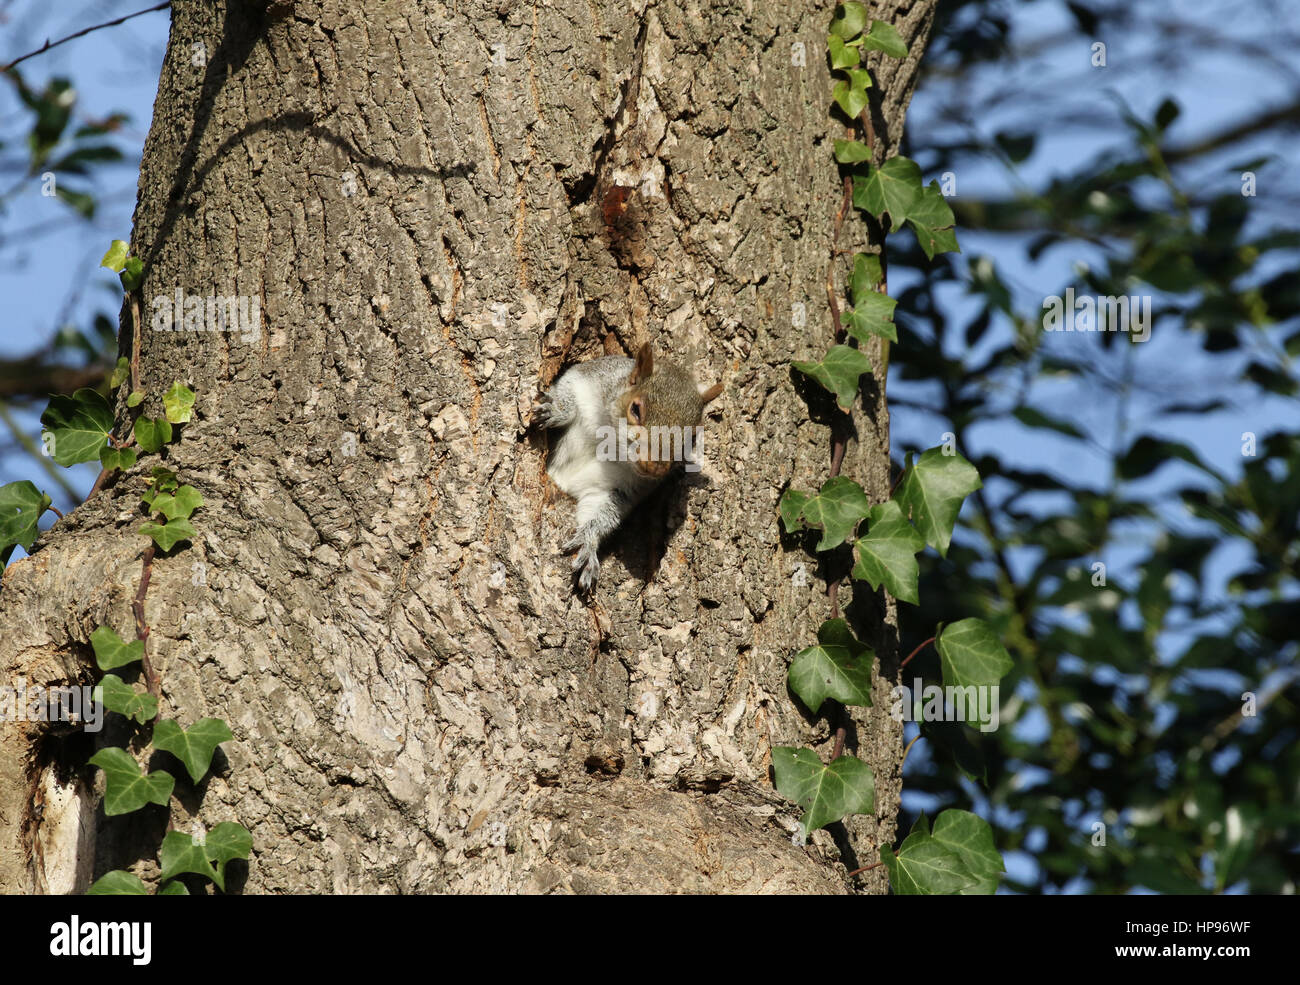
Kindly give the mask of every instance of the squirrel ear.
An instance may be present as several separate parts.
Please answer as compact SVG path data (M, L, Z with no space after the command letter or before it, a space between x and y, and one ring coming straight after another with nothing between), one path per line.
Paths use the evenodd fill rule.
M630 385L635 385L644 381L653 375L653 350L650 343L646 342L638 350L635 357L635 365L628 381Z
M724 388L722 383L717 383L710 387L706 388L701 385L698 387L701 398L706 405L722 393Z

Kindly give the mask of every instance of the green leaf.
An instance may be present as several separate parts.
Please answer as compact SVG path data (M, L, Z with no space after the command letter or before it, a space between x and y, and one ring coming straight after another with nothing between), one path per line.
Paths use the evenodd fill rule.
M84 388L76 391L71 397L60 395L51 397L48 407L41 416L41 423L53 438L52 457L58 465L66 466L98 460L100 450L105 444L113 425L113 413L106 399L95 390Z
M152 739L154 747L172 753L183 762L192 780L197 783L208 770L216 747L221 743L233 739L232 734L224 721L214 718L204 718L195 723L188 729L183 729L173 720L168 719L157 722Z
M125 357L119 357L110 378L109 389L116 389L129 378L130 374L129 360Z
M125 641L110 627L105 625L99 627L92 632L90 639L99 670L108 671L141 660L143 656L144 640Z
M129 257L125 262L123 269L118 275L125 291L130 292L139 288L143 278L143 263L138 257Z
M817 713L828 696L846 705L871 706L872 663L875 653L854 638L845 620L834 619L824 622L818 633L819 645L803 649L790 664L788 680L791 689L810 710Z
M110 446L106 446L100 450L99 456L101 465L106 470L131 468L137 461L136 449L128 448L117 449Z
M176 831L168 831L159 850L159 860L162 866L161 880L165 882L183 873L197 874L211 880L224 891L224 879L222 874L213 869L209 861L205 846L197 843L191 835Z
M931 837L959 857L965 869L978 881L973 885L964 886L959 892L964 895L991 895L995 893L1000 874L1005 871L1005 865L995 846L993 831L990 825L977 815L963 810L949 809L941 813L934 822Z
M858 483L844 476L837 476L828 480L817 494L808 498L801 512L801 517L807 526L823 530L823 535L816 548L819 552L829 550L843 543L851 535L858 522L867 515L871 507L868 499Z
M854 262L850 282L850 291L854 304L858 303L859 299L873 292L883 279L881 261L879 255L863 253L855 253Z
M161 512L168 520L187 519L195 509L203 505L202 495L191 485L186 484L178 488L174 494L160 493L154 496L150 504L151 512Z
M864 69L846 69L847 79L838 80L832 88L832 98L851 119L855 119L867 107L869 99L866 91L872 84L868 70Z
M881 859L889 870L893 891L899 895L955 895L979 885L979 880L965 865L961 857L949 846L931 837L927 818L922 814L895 856L891 846L881 846Z
M124 870L114 870L107 873L91 885L86 891L86 895L148 895L147 889L141 880L133 874Z
M960 454L946 455L940 446L925 451L917 461L910 466L895 497L930 545L946 558L953 528L964 498L982 487L977 470Z
M39 534L38 520L53 501L28 480L21 480L0 486L0 548L5 551L3 556L6 561L15 544L29 550Z
M804 525L800 517L804 505L812 495L808 493L792 489L787 489L780 499L779 506L780 515L787 534L804 529Z
M842 163L857 163L871 160L872 152L865 144L855 140L847 140L835 139L834 144L834 155L837 162Z
M895 58L905 58L908 53L908 49L895 28L889 23L878 20L873 20L870 32L863 37L863 47L870 50L877 50Z
M161 466L155 466L151 473L150 482L155 491L161 493L172 493L176 491L179 485L179 480L177 474L168 468Z
M127 401L127 405L129 408L133 408L139 405L143 400L145 395L144 391L132 391L128 396Z
M106 674L94 691L94 700L103 704L106 709L134 719L143 725L156 717L158 709L157 699L150 694L137 692L114 674Z
M166 420L174 424L186 423L190 421L193 406L195 402L195 394L191 389L176 381L163 397Z
M189 895L189 892L183 883L177 880L168 882L159 890L157 895Z
M866 763L850 755L842 755L828 765L823 765L815 753L807 748L775 747L772 751L775 781L778 792L796 802L805 812L801 822L805 839L810 832L851 814L874 812L874 775Z
M908 158L898 155L886 161L878 168L872 166L866 176L854 176L853 181L853 204L879 218L888 211L891 222L891 230L897 230L909 216L913 206L922 193L921 172L919 166Z
M134 428L135 439L143 452L149 454L158 452L164 445L172 440L172 424L165 419L154 419L141 417L135 421Z
M225 868L228 862L237 859L247 860L252 847L252 838L248 831L240 824L233 822L220 822L207 833L205 844L205 851L208 858L216 864L216 869L220 878L218 885L224 889Z
M865 354L853 347L838 344L830 348L821 362L795 361L791 364L797 370L811 377L836 396L838 405L847 412L851 409L857 394L861 375L870 371L871 365Z
M832 33L828 38L828 49L831 59L832 69L839 70L857 67L860 61L858 49L846 45L843 39Z
M853 307L846 309L843 321L844 328L852 337L865 344L868 338L877 336L894 342L898 341L896 327L892 320L896 299L887 295L875 292L868 292L856 299Z
M930 185L922 189L910 209L907 219L928 259L932 260L937 253L960 252L954 229L955 219L951 209L939 188L938 181L932 181Z
M127 242L120 240L113 240L108 250L101 260L100 266L118 273L122 270L128 254L129 248Z
M181 518L168 521L166 524L161 525L153 521L143 523L138 532L152 538L161 551L169 551L179 542L185 540L191 540L198 534L188 519Z
M103 769L106 780L106 787L104 803L106 816L114 816L134 811L149 803L166 806L174 784L174 778L164 772L160 772L143 775L138 764L123 748L109 747L98 751L88 762Z
M856 562L852 571L852 578L869 581L873 589L879 589L882 583L888 592L898 599L915 605L919 603L918 587L919 567L915 554L924 548L925 540L907 520L897 502L891 500L873 507L868 515L868 532L856 541L855 550Z
M1013 667L1013 662L1000 640L988 624L978 618L969 618L943 627L937 638L936 647L940 656L944 683L951 686L989 686L997 684Z
M861 33L866 24L867 18L866 8L863 4L856 2L846 2L839 5L830 25L830 33L846 41L854 38Z

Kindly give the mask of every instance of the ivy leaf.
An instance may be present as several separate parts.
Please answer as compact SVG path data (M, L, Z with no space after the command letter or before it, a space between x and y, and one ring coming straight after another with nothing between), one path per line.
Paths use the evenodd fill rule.
M817 713L826 698L830 697L846 705L871 706L871 669L874 654L868 647L855 639L845 620L834 619L825 621L818 632L819 644L802 650L792 661L788 675L789 686L811 711Z
M855 546L856 562L852 571L852 578L866 581L875 589L879 589L882 583L890 594L902 601L919 604L918 586L919 566L915 555L925 547L925 540L907 520L897 502L890 500L871 508L868 518L868 533L857 540Z
M868 294L873 292L883 279L880 257L874 254L856 253L854 257L854 262L850 282L850 290L854 305L858 304L860 299Z
M870 336L877 336L894 342L898 341L896 327L892 320L896 299L887 295L870 291L855 299L854 306L846 310L843 322L845 329L852 337L865 344Z
M101 467L107 470L132 468L137 460L137 454L135 449L129 448L118 449L110 446L100 449L99 456Z
M195 400L195 393L189 388L176 381L163 397L164 410L167 421L173 424L186 423L190 421Z
M113 425L113 413L106 399L95 390L82 387L71 396L61 395L51 397L48 407L41 416L41 423L53 439L51 454L56 463L65 467L98 459L100 450L105 444Z
M858 390L860 376L872 369L869 360L861 351L849 346L838 344L830 348L821 362L795 361L791 364L797 370L811 377L836 396L838 405L847 412L851 409Z
M961 857L946 844L932 838L927 817L922 814L895 856L891 846L881 846L881 859L889 870L892 888L897 895L955 895L979 884L979 879L965 867Z
M208 771L214 751L220 743L231 740L233 736L225 722L215 718L204 718L195 723L188 729L183 729L173 720L168 719L158 722L154 729L153 740L154 747L172 753L183 762L193 782L197 783Z
M854 38L861 33L866 24L867 17L865 5L851 0L838 6L829 28L832 35L836 36L846 41Z
M960 454L946 455L940 446L925 451L918 460L911 464L895 497L930 545L945 557L950 544L952 531L964 498L982 487L977 470Z
M870 50L877 50L895 58L905 58L908 53L908 49L895 28L889 23L878 20L873 20L870 32L863 37L863 47Z
M871 507L866 495L858 483L844 476L837 476L828 480L817 494L808 498L801 512L801 517L807 526L823 530L823 535L815 550L820 551L830 550L843 543L852 533L857 523L867 515Z
M937 636L936 647L941 658L942 674L945 685L961 687L972 686L980 687L995 685L1011 670L1014 664L999 638L987 623L977 618L968 618L944 627Z
M872 84L868 70L852 68L846 70L847 80L842 79L836 82L832 90L832 98L851 119L855 119L868 105L867 90Z
M109 385L110 389L116 389L129 378L130 374L129 360L125 357L119 357L115 367L111 375Z
M975 814L960 809L949 809L940 814L935 820L931 834L933 840L948 848L961 859L964 866L978 882L959 891L964 895L991 895L995 893L1000 874L1005 871L1005 865L995 846L992 828L987 822Z
M39 534L38 520L53 501L28 480L21 480L0 486L0 552L0 563L7 560L14 546L21 546L28 551Z
M183 883L177 880L168 882L158 891L158 895L190 895L188 890Z
M936 181L932 181L930 185L923 188L915 201L907 218L927 258L931 260L939 253L960 251L954 230L955 218Z
M845 40L834 34L829 34L828 39L828 49L831 59L831 67L835 70L839 70L858 67L860 59L858 48L845 45Z
M145 395L144 391L133 391L128 395L127 402L128 408L133 408L139 406L143 401Z
M86 895L148 895L147 889L141 880L133 874L124 870L114 870L107 873L91 885L86 891Z
M108 747L98 751L88 762L103 769L106 780L106 787L104 803L106 816L114 816L134 811L149 803L165 806L168 802L174 783L174 778L164 772L142 774L139 766L126 750L116 747Z
M101 267L117 272L122 270L128 255L129 248L127 243L122 240L113 240L108 250L101 260Z
M161 525L153 521L145 522L139 529L139 533L143 534L152 538L160 550L165 552L169 551L179 542L185 540L191 540L198 534L188 519L178 518Z
M874 776L867 763L850 755L842 755L828 765L823 765L815 753L808 748L774 747L772 752L775 781L778 792L796 802L805 812L801 822L805 839L810 832L851 814L874 812Z
M150 504L151 512L161 512L168 520L187 519L197 507L203 505L202 495L192 486L187 484L179 487L173 494L161 493L154 496Z
M787 489L780 499L779 506L780 515L787 534L793 533L805 528L800 516L803 507L810 497L809 493L792 489Z
M97 665L100 670L108 671L142 659L144 648L144 640L126 642L110 627L105 625L99 627L92 632L90 639L95 655Z
M908 216L922 189L920 167L908 158L898 155L886 161L878 168L872 166L866 176L854 176L853 181L853 204L879 218L887 211L891 217L891 231L899 228Z
M133 718L142 724L152 720L157 714L158 706L157 699L150 694L137 692L114 674L106 674L94 691L94 700L102 704L106 709L123 715L129 719Z
M220 878L218 885L224 889L225 868L228 862L237 859L247 860L252 847L252 838L248 831L240 824L233 822L221 822L208 832L205 843L205 852L208 858L216 864L216 869Z
M159 860L162 866L161 880L166 881L184 873L194 873L209 879L224 891L224 877L214 869L209 862L205 847L197 843L191 835L178 831L169 831L165 836L159 851Z
M123 268L118 275L125 291L130 292L138 289L142 282L143 276L143 263L138 257L129 257L125 262Z
M172 440L172 424L165 419L154 419L141 417L135 421L134 428L134 435L142 451L148 454L157 453L164 445Z
M855 140L845 140L835 139L834 144L834 155L837 162L842 163L857 163L871 160L872 152L865 144ZM856 63L856 51L854 57Z

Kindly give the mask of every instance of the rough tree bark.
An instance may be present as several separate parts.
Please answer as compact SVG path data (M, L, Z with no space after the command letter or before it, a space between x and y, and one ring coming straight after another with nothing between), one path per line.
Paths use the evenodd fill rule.
M810 743L826 756L834 730L796 705L783 683L788 660L829 613L827 581L845 573L779 533L775 502L786 485L815 489L829 469L828 403L788 367L825 349L831 332L825 288L840 197L823 41L833 7L694 0L434 3L430 0L253 2L178 0L143 164L132 249L146 261L143 299L183 292L258 297L262 334L141 331L141 377L153 403L177 377L198 391L197 416L162 458L204 494L194 543L156 559L146 605L165 711L187 723L209 714L229 721L228 761L196 791L180 780L172 806L105 820L87 753L35 726L5 725L0 753L0 891L77 891L108 869L127 866L150 880L162 828L240 820L254 835L253 859L232 888L252 892L883 891L884 869L848 880L895 832L902 733L886 712L897 661L891 600L840 586L850 619L882 657L875 708L855 717L848 745L876 771L878 815L831 827L806 848L791 843L798 812L770 788L771 746ZM671 482L609 546L594 606L575 600L562 543L573 507L545 483L545 441L525 429L531 396L570 362L597 354L608 333L627 351L647 338L727 387L707 418L703 471ZM4 576L0 667L33 683L90 681L88 637L103 622L129 635L142 551L140 499L148 456L58 525ZM896 147L933 4L892 0L872 6L912 44L908 61L875 58L879 152ZM878 383L866 389L844 467L879 501L888 496L888 422ZM866 234L850 217L839 247L864 246Z

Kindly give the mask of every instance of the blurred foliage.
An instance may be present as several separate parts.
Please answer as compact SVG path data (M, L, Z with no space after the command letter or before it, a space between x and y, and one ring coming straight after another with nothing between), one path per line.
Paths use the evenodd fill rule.
M989 91L972 80L985 62L1002 74L1050 49L1084 67L1092 38L1120 37L1165 14L1158 4L1062 4L1074 27L1018 50L1015 21L1045 3L944 2L920 91L951 91L950 119L977 121L960 93L1018 121L987 136L973 121L927 131L909 117L907 150L930 175L1000 165L1018 191L1001 198L951 198L966 255L928 261L914 245L891 246L890 267L922 275L900 295L889 395L893 417L933 415L977 466L987 486L968 501L947 559L922 553L921 607L900 606L903 654L934 633L934 625L977 615L998 627L1017 665L1003 683L1001 728L990 733L933 722L906 762L904 791L921 791L928 811L966 807L992 819L1000 851L1028 853L1034 864L1010 868L1003 891L1295 892L1300 876L1300 694L1296 639L1300 621L1300 426L1259 433L1208 461L1175 432L1222 414L1243 433L1264 401L1295 407L1300 346L1300 215L1275 193L1246 197L1240 173L1269 166L1247 150L1295 125L1295 107L1269 111L1191 145L1174 145L1167 134L1181 113L1171 97L1144 119L1095 85L1094 103L1114 110L1089 122L1109 145L1087 158L1052 159L1053 177L1033 181L1023 174L1052 130L1078 132L1068 113L1055 118L1049 100L1078 98L1079 90ZM1067 289L1096 296L1152 295L1156 343L1136 344L1124 333L1045 334L1038 301ZM995 263L1019 252L1016 268L1055 256L1073 259L1074 279L1016 291ZM1046 440L1079 452L1071 473L1026 464L1026 451ZM1259 3L1261 43L1296 50ZM1166 56L1188 59L1189 47L1216 39L1161 36ZM928 648L903 673L938 680L938 657ZM1114 431L1102 436L1086 423L1100 407ZM1105 846L1094 844L1097 821L1105 824ZM1245 44L1224 42L1238 58Z

